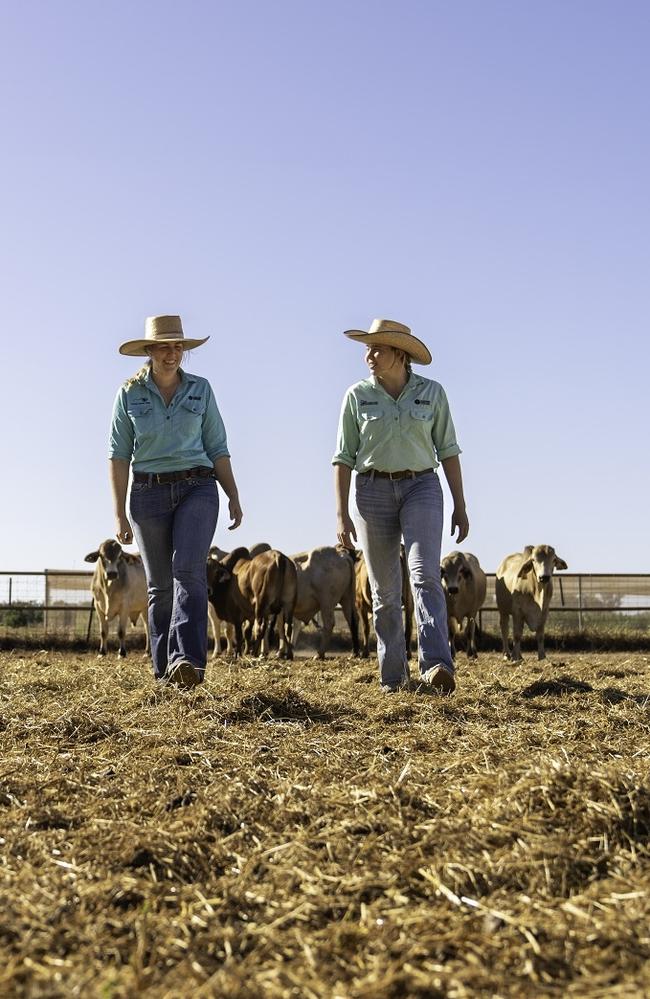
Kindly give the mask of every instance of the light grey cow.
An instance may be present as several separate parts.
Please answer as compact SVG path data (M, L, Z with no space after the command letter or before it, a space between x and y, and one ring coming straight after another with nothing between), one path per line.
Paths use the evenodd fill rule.
M527 546L523 552L511 554L504 559L497 570L495 584L496 596L500 619L504 659L516 662L521 661L521 645L524 623L536 634L539 661L546 658L544 647L544 631L553 590L553 570L567 570L567 563L557 555L553 546L544 544L535 546ZM513 620L513 648L509 649L509 619L511 615Z
M149 640L147 618L148 597L146 577L141 557L124 551L119 543L113 539L107 539L94 551L85 556L85 561L96 564L91 583L91 590L100 624L100 639L99 656L106 655L109 623L115 616L119 618L118 634L119 642L118 656L126 657L125 639L126 628L129 618L134 626L139 616L143 619L146 637L145 652L149 652Z
M354 553L342 547L321 546L310 551L291 556L297 570L297 596L294 613L295 625L293 639L295 644L299 630L300 623L307 624L319 613L322 621L316 658L324 659L330 644L335 621L335 608L339 603L350 630L353 655L359 655L358 624L354 586L355 580Z
M441 577L447 608L449 639L452 657L455 657L456 650L455 641L463 626L463 622L466 618L465 634L466 648L468 658L477 658L475 634L476 630L476 617L485 600L487 583L485 574L474 554L455 551L443 558L441 565Z

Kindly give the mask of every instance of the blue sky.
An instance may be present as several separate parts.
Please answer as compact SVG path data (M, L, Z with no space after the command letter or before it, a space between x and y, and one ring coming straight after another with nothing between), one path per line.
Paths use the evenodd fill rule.
M382 315L405 323L430 346L435 362L422 372L446 386L461 444L472 533L464 545L492 572L503 556L528 544L552 543L574 571L649 571L648 344L650 5L630 2L312 2L25 2L0 6L0 124L4 148L0 169L5 379L0 404L3 432L2 569L75 568L114 528L106 468L106 438L113 397L135 363L117 353L118 342L140 336L147 314L181 313L188 336L212 336L186 366L210 379L225 420L246 521L234 535L221 517L215 541L223 547L265 539L288 553L336 541L331 459L343 390L364 375L363 350L340 334Z

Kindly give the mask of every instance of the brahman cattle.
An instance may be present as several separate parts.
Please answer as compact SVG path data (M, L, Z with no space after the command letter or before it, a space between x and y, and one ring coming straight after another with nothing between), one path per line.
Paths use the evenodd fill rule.
M118 635L119 639L118 656L126 657L125 634L128 619L134 624L141 615L146 629L145 653L149 651L149 639L147 623L147 611L148 603L146 577L141 557L124 551L118 542L108 538L94 551L85 556L85 562L96 563L91 583L91 591L100 623L100 637L99 656L106 655L109 623L115 616L119 617Z
M511 554L504 559L497 570L495 584L496 596L500 619L504 659L516 662L521 661L521 645L524 623L536 634L539 661L545 659L544 642L544 631L553 589L552 577L554 570L567 570L567 564L550 545L526 546L523 552ZM513 618L513 648L509 649L509 616Z
M316 658L323 660L330 644L335 621L335 608L339 603L350 630L353 654L359 656L358 620L355 602L355 554L342 546L332 547L325 546L291 556L297 571L297 596L294 614L294 628L292 638L294 646L301 623L308 623L320 612L322 622Z
M235 625L236 641L236 654L240 655L244 649L244 627L246 626L246 650L257 656L261 647L264 655L268 649L268 635L276 618L281 621L279 658L293 659L291 636L297 587L295 564L281 552L271 549L251 558L248 549L238 548L221 560L210 557L208 561L208 579L209 597L220 619Z
M208 601L208 617L214 640L212 659L217 658L221 653L221 638L223 633L226 645L225 651L227 656L235 655L236 642L235 627L231 622L220 620L213 603ZM209 551L208 563L225 559L230 554L216 546L212 546ZM271 550L271 545L262 541L247 549L249 557L253 558L258 554Z
M359 551L355 567L356 573L355 585L356 603L361 629L361 657L366 659L369 655L369 637L370 627L369 623L373 612L373 606L371 589L366 562L363 553ZM411 644L413 625L414 604L404 549L402 545L400 558L402 578L402 601L404 612L404 629L407 659L411 657Z
M443 558L441 565L441 578L446 601L450 649L454 659L456 652L456 637L462 629L463 622L466 618L465 636L466 648L468 658L477 658L475 635L476 629L476 617L485 600L487 583L486 576L474 554L455 551Z

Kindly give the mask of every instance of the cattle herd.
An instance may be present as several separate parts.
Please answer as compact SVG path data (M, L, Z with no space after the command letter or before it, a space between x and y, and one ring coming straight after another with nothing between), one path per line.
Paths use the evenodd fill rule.
M372 597L365 560L361 551L326 546L288 556L264 543L249 549L240 547L229 553L212 547L206 567L209 597L209 617L214 639L214 657L221 655L223 636L226 656L266 655L277 634L278 657L291 659L301 625L317 620L319 625L317 657L323 660L331 642L337 606L341 608L349 629L353 655L368 657ZM567 565L548 544L527 547L504 558L496 572L495 588L505 660L520 661L524 623L535 632L539 659L544 659L544 631L552 594L554 570L567 570ZM106 655L109 621L118 617L119 656L126 656L125 635L128 620L134 624L141 615L147 628L147 595L145 575L140 556L125 552L116 540L108 539L84 559L96 565L90 587L100 623L100 655ZM476 619L486 597L486 576L475 555L454 551L441 560L441 577L447 605L450 647L455 656L457 636L463 631L468 658L476 658ZM413 601L405 557L402 551L402 586L406 645L410 656L413 625ZM509 641L509 620L513 620L513 645Z

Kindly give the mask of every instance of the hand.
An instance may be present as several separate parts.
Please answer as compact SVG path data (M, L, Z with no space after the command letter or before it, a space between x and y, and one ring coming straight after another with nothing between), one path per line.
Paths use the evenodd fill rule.
M133 544L133 535L131 526L125 515L116 517L116 536L120 544L127 545Z
M457 527L458 530L458 534L455 540L458 545L468 536L469 530L469 522L465 508L455 508L452 516L451 525L451 533L452 538Z
M228 528L228 530L235 530L241 523L243 515L238 499L231 499L229 502L229 515L232 521L233 521Z
M357 539L356 531L352 520L349 514L338 516L337 525L337 535L338 543L349 549L354 549L355 546L351 539L356 543Z

